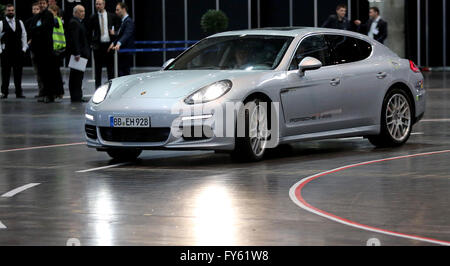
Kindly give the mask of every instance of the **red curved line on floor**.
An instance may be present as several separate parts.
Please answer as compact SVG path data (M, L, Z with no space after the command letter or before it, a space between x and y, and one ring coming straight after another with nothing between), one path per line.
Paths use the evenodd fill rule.
M293 187L297 186L295 189L295 196L297 200L301 202L304 206L320 214L324 217L335 221L343 224L347 224L351 226L366 230L394 236L412 239L444 245L450 245L449 241L440 240L424 237L406 234L392 231L367 225L362 224L340 217L317 208L308 203L302 196L302 190L306 185L312 181L324 176L339 172L353 168L361 166L369 165L388 161L432 155L447 153L450 153L450 150L444 150L446 151L441 151L424 153L412 155L402 156L390 158L371 161L346 166L342 167L332 170L308 177L298 183Z

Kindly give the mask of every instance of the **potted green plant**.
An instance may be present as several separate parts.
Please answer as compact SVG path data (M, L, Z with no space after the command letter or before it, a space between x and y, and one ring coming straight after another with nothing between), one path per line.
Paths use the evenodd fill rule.
M228 18L224 12L219 10L209 10L202 16L201 21L201 26L204 32L209 35L215 34L227 30L228 28L229 19Z
M3 19L5 16L5 11L6 7L7 6L0 4L0 19Z

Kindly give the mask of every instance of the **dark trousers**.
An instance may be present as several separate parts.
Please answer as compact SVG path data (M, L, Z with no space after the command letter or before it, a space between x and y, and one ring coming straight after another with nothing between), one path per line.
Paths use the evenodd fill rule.
M118 63L119 77L130 75L130 71L133 59L133 58L132 54L128 53L119 53L119 59L118 57L119 62Z
M53 55L53 57L54 63L52 64L54 68L53 69L53 80L55 87L55 92L54 90L55 96L60 96L64 95L64 84L60 68L61 64L62 64L63 56Z
M82 100L83 93L82 92L82 87L84 75L84 72L73 69L70 70L69 83L69 89L72 103L73 102L78 102Z
M110 43L101 43L99 47L99 49L94 50L95 72L95 80L96 88L100 87L102 84L102 73L103 67L106 67L107 71L108 80L110 80L114 78L114 53L113 51L109 52L107 51L110 45Z
M39 91L38 96L42 97L44 94L44 88L40 75L39 75L36 61L35 56L33 52L31 52L31 59L33 67L35 72L36 78L37 84L38 82L38 87Z
M52 98L58 94L57 89L57 84L56 80L58 80L58 74L61 74L54 71L59 70L59 66L55 65L57 61L52 53L43 53L35 52L35 60L37 67L38 71L38 75L39 75L43 84L43 95L40 96L46 96ZM56 79L55 77L56 74Z
M12 55L10 51L5 50L1 55L1 66L2 80L1 91L3 95L8 96L9 92L9 86L10 82L11 70L13 70L15 89L16 96L20 96L23 94L22 87L23 60L24 56L23 52L16 52Z

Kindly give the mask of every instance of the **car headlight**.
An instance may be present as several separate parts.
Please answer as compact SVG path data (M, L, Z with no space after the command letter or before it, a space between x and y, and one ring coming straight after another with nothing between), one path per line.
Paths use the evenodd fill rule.
M107 83L109 84L105 84L99 87L94 94L92 99L93 103L98 104L104 101L107 95L111 85L111 83Z
M222 80L202 88L191 95L185 99L185 103L190 105L209 102L218 99L224 95L231 89L233 84L230 80Z

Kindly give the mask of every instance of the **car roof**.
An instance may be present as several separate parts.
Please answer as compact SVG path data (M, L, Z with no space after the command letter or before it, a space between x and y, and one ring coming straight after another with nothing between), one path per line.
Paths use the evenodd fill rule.
M264 28L244 30L231 31L220 33L210 36L211 37L233 36L236 35L263 35L278 36L297 37L302 36L313 33L343 34L356 36L366 38L367 36L357 33L349 31L339 30L326 28L308 27L270 27L268 28Z

